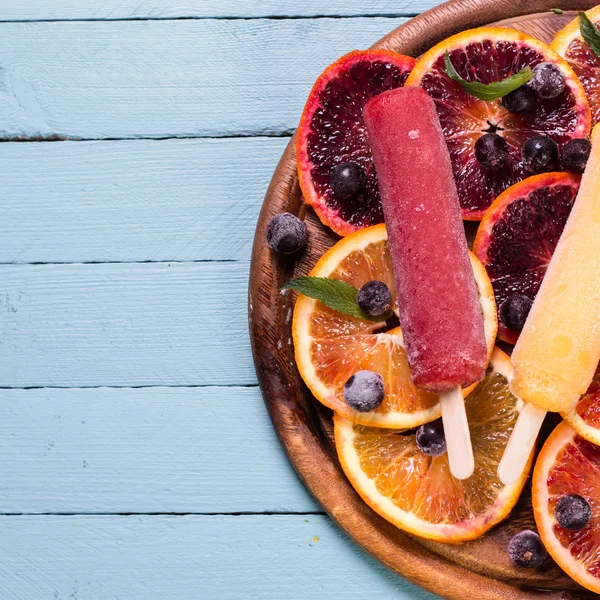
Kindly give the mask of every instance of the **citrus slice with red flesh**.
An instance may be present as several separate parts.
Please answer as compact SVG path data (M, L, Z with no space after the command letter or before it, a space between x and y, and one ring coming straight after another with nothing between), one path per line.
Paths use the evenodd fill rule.
M576 432L585 439L595 444L600 446L600 368L598 368L590 385L587 391L575 405L567 411L560 413L563 417Z
M480 220L496 197L509 187L532 174L527 168L522 156L524 142L537 135L547 135L560 146L571 139L585 137L589 134L591 125L590 111L583 87L574 72L560 56L542 41L515 30L503 28L481 28L460 33L445 40L428 51L417 63L406 83L407 86L422 86L434 99L451 158L464 220ZM444 60L446 52L459 75L469 82L476 81L487 84L502 80L528 66L532 68L542 62L551 62L559 68L565 79L565 89L558 97L548 100L538 99L535 111L523 114L515 114L508 111L500 100L482 101L466 92L459 83L449 78L445 71ZM475 157L474 144L485 132L496 133L504 138L508 145L508 158L504 166L494 170L485 168Z
M537 529L548 552L560 567L572 578L581 585L594 592L600 593L600 448L579 436L564 420L556 428L547 439L537 458L532 481L532 500ZM586 526L578 530L570 530L560 526L555 517L555 508L559 499L568 494L576 494L586 499L591 509L591 519Z
M510 187L497 198L486 213L479 226L473 248L474 252L485 267L492 283L498 309L508 297L515 293L522 294L533 300L537 294L548 265L567 220L579 188L580 176L566 173L545 173L530 177ZM498 318L498 338L514 344L518 338L518 332L510 329Z
M363 109L368 100L382 92L402 86L415 63L415 59L387 50L352 51L331 65L318 77L311 91L304 109L296 135L296 151L299 182L305 202L311 205L322 222L342 236L362 228L383 222L383 215L377 178L363 120ZM333 167L348 162L358 164L364 171L366 178L364 190L359 196L349 199L342 199L334 193L331 183L331 172Z
M557 33L551 44L552 48L569 63L573 70L579 78L586 92L590 106L594 124L600 122L600 59L581 36L579 18L575 19ZM590 10L586 11L586 15L596 26L600 26L600 6L596 6Z
M363 500L377 513L398 527L417 536L447 543L457 543L477 538L507 516L518 500L531 466L532 457L516 483L506 487L497 478L497 467L523 402L510 393L508 383L512 372L509 357L499 349L495 349L485 379L467 396L465 403L475 460L475 472L468 480L457 480L450 474L447 453L436 456L425 455L417 444L415 432L400 432L356 425L338 414L334 416L335 443L339 459L346 475Z
M292 328L297 367L304 381L317 400L351 421L365 425L388 428L411 428L433 420L440 416L439 396L418 389L412 381L399 327L390 328L384 323L376 323L348 316L328 308L318 301L299 294L295 305ZM392 293L392 305L397 314L397 300L385 225L379 224L362 230L345 237L324 254L310 274L316 277L327 277L344 281L358 288L372 280L379 280L386 284ZM384 381L385 396L383 402L376 410L362 413L351 408L344 400L344 384L358 370L369 370L380 374ZM496 312L492 288L484 268L474 255L470 254L484 319L484 324L489 357L492 352L497 329Z

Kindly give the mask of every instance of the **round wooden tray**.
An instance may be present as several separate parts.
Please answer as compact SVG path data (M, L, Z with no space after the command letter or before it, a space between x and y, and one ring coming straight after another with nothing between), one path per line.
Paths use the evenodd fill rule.
M585 599L597 597L578 586L554 564L531 571L512 567L506 552L507 541L512 534L524 528L534 528L529 487L508 520L478 540L457 546L424 541L404 533L374 513L360 498L346 479L337 459L332 438L331 413L315 400L302 382L295 365L290 336L293 295L279 293L280 285L294 276L307 273L326 249L339 239L319 222L314 213L302 204L296 174L294 143L293 137L279 163L267 192L258 222L253 251L249 285L249 326L255 365L265 402L284 448L301 479L336 523L367 551L400 575L442 597L456 600L541 599ZM373 47L390 49L415 57L446 37L459 31L492 23L513 27L550 42L555 32L577 15L574 11L592 8L599 0L454 0L412 19L377 42ZM284 210L297 214L308 224L310 239L307 251L293 259L274 255L265 244L265 226L271 217ZM549 10L558 6L566 12L557 16Z

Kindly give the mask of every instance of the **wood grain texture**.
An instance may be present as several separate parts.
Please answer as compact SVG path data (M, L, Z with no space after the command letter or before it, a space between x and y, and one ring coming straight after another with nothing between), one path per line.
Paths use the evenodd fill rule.
M505 550L510 535L523 528L534 528L533 518L527 491L507 523L494 529L480 540L454 547L424 542L400 532L373 512L363 503L347 481L334 454L329 415L321 410L302 384L294 363L291 349L277 347L277 341L290 330L285 318L293 300L279 293L280 284L293 274L305 273L334 239L301 205L292 140L282 157L267 193L259 221L254 245L249 294L251 336L258 377L275 426L298 473L330 515L360 544L392 569L429 590L454 600L473 598L480 600L552 598L590 598L554 565L543 569L523 570L511 565ZM506 17L510 19L536 11L546 12L516 21L518 28L546 39L576 13L557 16L548 11L555 5L554 0L455 0L416 18L385 37L376 46L416 55L451 33ZM265 247L263 239L266 224L271 216L283 210L294 212L307 219L312 245L296 264L275 259ZM587 8L592 2L562 2L563 8Z
M210 387L206 388L70 389L0 390L0 452L3 457L0 467L0 513L164 513L311 512L322 510L302 485L287 460L271 426L258 388Z
M284 2L277 0L143 0L87 0L83 2L76 0L55 0L50 3L44 0L29 0L25 2L16 2L6 1L0 4L0 21L73 20L148 19L201 18L225 17L242 18L271 17L311 17L324 15L337 16L385 15L396 16L406 14L412 15L428 9L439 3L435 0L298 0Z
M0 187L3 197L0 224L0 263L65 262L249 260L253 233L260 205L271 175L288 140L275 138L235 138L231 139L104 141L100 142L0 143Z
M250 355L245 301L248 277L248 263L210 263L194 263L63 265L0 265L0 387L58 386L63 387L98 386L129 386L244 385L257 383Z
M278 135L295 129L306 98L315 79L328 64L351 49L368 47L373 41L406 20L384 18L326 19L302 20L217 20L31 23L0 23L0 139L64 137L89 139L217 136L236 135Z
M352 600L390 600L433 600L433 596L409 584L366 555L343 535L325 516L150 516L0 517L0 529L4 543L0 544L0 600L241 600L305 600L342 598Z

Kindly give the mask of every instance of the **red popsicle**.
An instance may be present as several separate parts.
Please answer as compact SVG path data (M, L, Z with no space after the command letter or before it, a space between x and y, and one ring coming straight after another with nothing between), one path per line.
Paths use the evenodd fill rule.
M458 197L447 148L433 101L423 89L407 87L383 93L369 101L364 110L365 122L378 176L398 296L400 324L403 331L407 354L415 384L424 389L442 394L442 410L452 472L455 473L449 436L456 435L447 428L451 399L453 411L464 409L458 390L484 377L487 354L482 314L468 253ZM454 415L451 428L466 427L466 416ZM467 427L468 449L471 453ZM462 464L462 476L467 471Z

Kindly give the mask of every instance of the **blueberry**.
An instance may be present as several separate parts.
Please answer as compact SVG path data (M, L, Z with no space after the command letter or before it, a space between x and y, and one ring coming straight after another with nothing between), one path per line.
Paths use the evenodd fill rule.
M268 222L266 234L268 244L274 250L281 253L288 254L294 253L305 246L307 242L307 229L305 224L293 214L285 212L275 216Z
M523 114L531 112L534 110L537 104L538 96L534 89L526 85L524 85L503 97L502 102L505 108L510 112L516 114Z
M555 517L559 525L565 529L574 531L582 529L589 523L592 515L590 506L586 499L579 495L575 494L568 494L559 499L555 507Z
M477 159L482 166L489 170L496 170L501 168L507 163L509 155L509 148L505 139L496 133L486 133L479 138L475 143L474 152Z
M352 162L345 162L337 165L331 169L330 180L331 186L334 193L337 197L343 200L347 200L358 196L364 191L367 181L364 169L356 163Z
M392 298L391 292L387 285L377 280L373 280L366 283L358 290L357 297L357 303L361 309L371 316L378 316L383 314L390 310Z
M512 537L509 542L508 547L508 553L511 560L516 565L521 567L534 568L540 566L544 561L547 555L545 548L538 534L530 530L523 530Z
M562 165L565 170L580 174L584 172L591 150L591 142L584 138L571 139L562 146Z
M429 456L439 456L447 451L445 436L441 419L435 421L418 427L416 431L416 441L419 448L423 453Z
M538 94L541 99L550 99L555 98L561 94L565 88L565 78L559 67L550 62L542 62L534 67L534 77L530 80L529 84Z
M534 173L548 172L557 169L559 152L557 143L548 137L543 135L539 135L531 138L526 141L523 148L523 159L526 167Z
M381 375L367 370L362 370L357 372L348 379L344 387L344 400L350 407L359 412L369 412L374 410L380 406L384 398L384 383Z
M500 319L504 325L514 331L520 332L523 328L533 302L528 296L516 292L504 300L500 306L499 311Z

